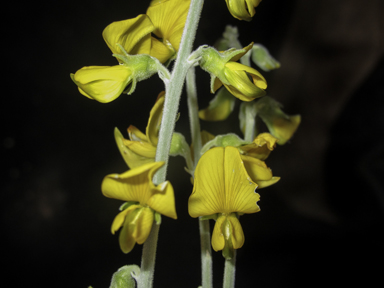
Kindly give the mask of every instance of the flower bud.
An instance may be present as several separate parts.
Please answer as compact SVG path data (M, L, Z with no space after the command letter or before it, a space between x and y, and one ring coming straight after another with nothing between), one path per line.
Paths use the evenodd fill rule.
M281 109L282 105L269 96L266 96L256 102L256 106L257 112L260 117L266 124L271 134L279 140L277 143L281 145L285 144L293 135L297 129L301 121L301 115L296 115L290 116L284 113Z
M78 87L80 93L89 98L103 103L107 103L112 101L119 97L126 87L132 80L132 73L131 69L123 65L118 65L114 66L95 66L83 67L74 74L70 74L71 78Z
M268 71L280 68L280 64L275 58L271 56L267 48L260 44L254 44L252 48L252 61L260 68L265 71Z

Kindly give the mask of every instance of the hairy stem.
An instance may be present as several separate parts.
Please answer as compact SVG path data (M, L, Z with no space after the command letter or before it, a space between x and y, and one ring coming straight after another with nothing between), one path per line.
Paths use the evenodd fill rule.
M166 174L168 163L170 147L175 125L176 116L178 111L179 103L186 74L190 66L187 59L191 52L204 0L191 0L190 6L174 68L169 81L165 83L165 87L166 93L162 121L159 133L159 140L156 153L155 161L164 161L165 165L155 174L153 181L156 185L166 180ZM159 226L155 223L149 236L143 246L141 271L137 281L138 288L153 288L153 282L156 250Z

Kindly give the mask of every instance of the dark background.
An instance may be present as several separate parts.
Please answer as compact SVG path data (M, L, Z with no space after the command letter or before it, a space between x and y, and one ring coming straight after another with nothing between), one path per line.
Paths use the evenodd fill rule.
M237 262L237 287L318 287L331 284L346 287L352 284L368 286L381 280L380 263L383 257L384 191L382 176L384 171L384 83L384 2L380 0L311 0L281 1L263 0L252 22L239 21L231 17L223 0L210 0L205 4L195 45L213 44L229 24L238 26L241 44L246 45L252 41L264 44L283 65L278 71L264 73L269 83L268 93L283 104L287 114L302 114L302 124L290 143L278 147L266 162L282 180L272 187L261 190L260 213L245 216L241 219L246 239L245 245L239 250ZM125 264L140 264L141 246L137 246L126 256L119 250L118 237L110 234L110 226L121 202L103 197L99 188L104 175L126 171L126 167L114 143L113 130L116 126L123 132L131 123L144 131L150 109L163 86L157 76L138 84L133 96L124 95L108 105L87 99L79 94L69 75L84 66L117 64L101 37L102 30L111 22L135 17L145 12L149 2L89 0L71 1L24 2L5 6L10 16L3 24L3 57L6 67L1 109L2 128L1 219L3 278L8 287L108 287L112 273ZM197 287L200 283L199 237L197 220L190 218L187 212L187 201L192 189L181 158L172 158L168 176L176 190L178 221L163 217L159 238L154 287ZM224 123L202 123L203 128L215 134L239 131L237 116L238 102L235 112ZM204 108L211 99L208 74L198 72L199 105ZM180 105L181 116L175 129L189 138L185 96ZM214 273L215 287L221 287L223 262L221 253L214 253Z

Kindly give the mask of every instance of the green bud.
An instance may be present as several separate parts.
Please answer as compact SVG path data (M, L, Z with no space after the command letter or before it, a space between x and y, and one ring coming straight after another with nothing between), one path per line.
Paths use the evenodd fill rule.
M232 96L232 94L226 89L223 87L218 90L218 92L215 96L210 102L208 107L199 111L199 118L206 121L221 121L227 119L227 118L233 110L235 105L236 98Z
M270 54L266 47L260 44L254 44L252 50L252 61L259 67L264 71L268 71L276 69L280 67L280 63L272 56Z
M265 96L256 102L256 108L258 115L267 126L270 133L280 141L276 142L280 145L284 145L293 135L297 129L301 121L301 115L295 115L291 116L286 114L282 111L282 105L278 102L269 96Z
M216 48L220 51L226 50L232 47L239 49L243 48L242 47L238 39L239 34L236 26L232 26L228 25L225 28L225 30L222 35L223 37L218 40L215 44L215 48Z
M136 285L135 280L139 276L140 272L140 267L136 265L127 265L122 267L119 270L113 274L110 286L110 288L135 288Z
M193 164L190 147L186 141L184 136L180 133L176 132L174 132L172 138L170 151L170 155L173 156L181 156L185 158L187 165L188 170L193 171Z
M231 146L238 147L245 144L249 144L251 143L242 139L237 135L233 133L228 133L230 134L216 136L213 140L209 141L202 147L201 154L203 154L213 147L224 147Z

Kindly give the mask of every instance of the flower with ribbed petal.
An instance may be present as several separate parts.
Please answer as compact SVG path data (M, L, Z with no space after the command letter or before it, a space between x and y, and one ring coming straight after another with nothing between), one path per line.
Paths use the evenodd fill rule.
M210 216L217 219L212 236L212 246L215 251L223 250L223 256L230 259L234 249L238 249L242 247L244 243L244 234L242 228L238 219L238 215L258 212L260 209L257 203L260 199L260 195L254 191L258 186L247 173L238 149L234 147L229 146L227 147L216 147L209 150L202 156L196 168L193 192L189 199L188 206L190 217ZM249 166L253 166L252 162Z
M158 134L160 127L161 119L163 112L164 96L166 92L161 92L159 95L155 104L151 109L146 129L146 134L142 133L139 129L132 125L129 126L128 131L129 139L125 139L119 130L115 127L115 140L121 154L126 163L130 168L134 168L144 164L154 162L158 140Z
M122 227L119 238L120 249L125 253L130 252L136 243L143 244L149 236L155 217L155 212L162 214L173 219L177 219L175 207L174 192L171 183L167 181L156 186L152 181L153 175L160 167L164 165L164 162L152 162L130 170L122 174L112 174L105 177L101 187L103 195L110 198L126 201L121 212L115 218L112 224L111 231L113 234Z
M195 51L199 58L199 63L200 67L211 75L211 92L213 93L223 85L233 95L243 101L251 101L266 94L265 90L267 87L266 79L255 69L237 62L242 57L252 48L253 44L253 43L241 49L231 49L221 52L212 47L202 47Z

